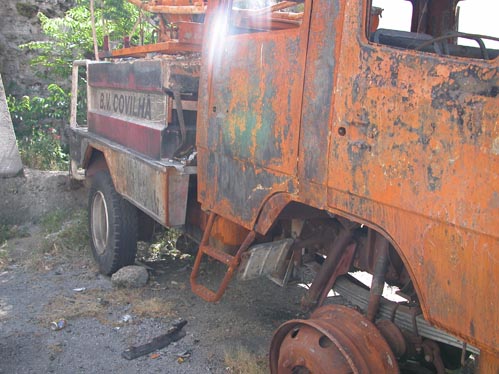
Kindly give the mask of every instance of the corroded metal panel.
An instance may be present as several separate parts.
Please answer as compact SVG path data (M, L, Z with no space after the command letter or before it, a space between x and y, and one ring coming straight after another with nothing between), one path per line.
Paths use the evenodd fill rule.
M90 91L88 96L89 100L88 104L90 112L98 112L103 115L138 121L145 124L158 125L165 125L167 116L167 97L163 94L154 94L137 91L96 87L91 87Z
M150 157L157 159L170 156L174 153L178 142L175 131L166 130L173 121L172 113L173 107L171 98L174 92L178 92L186 99L185 103L195 102L197 97L200 59L198 54L189 54L180 56L166 56L156 59L145 59L107 63L92 63L88 65L88 124L89 131L98 134ZM184 109L193 110L189 107Z
M174 168L167 168L168 171L167 176L167 187L168 189L166 198L167 210L167 222L166 226L171 227L181 226L185 224L186 220L186 215L189 180L189 175L180 172Z
M230 35L205 44L200 90L211 94L200 98L197 141L199 153L199 198L203 207L251 229L258 214L262 233L273 223L265 216L281 210L288 201L295 200L367 224L390 238L414 281L426 318L432 323L485 350L499 352L499 332L489 327L499 325L495 284L499 283L499 233L499 126L499 61L436 55L422 51L397 49L368 42L365 36L367 4L361 0L327 2L319 0L312 5L309 44L298 29L243 35ZM217 15L209 13L206 27L215 34ZM261 209L265 202L275 200L270 196L283 196L283 202Z
M83 140L82 144L86 144L86 153L90 157L92 151L97 150L103 153L105 160L104 166L108 168L117 192L164 226L172 227L184 225L186 217L189 177L195 171L177 162L159 162L132 152L128 149L92 133L81 134Z
M157 159L161 158L161 148L163 131L168 125L167 120L169 110L167 96L162 87L162 66L160 61L145 61L111 63L96 63L88 65L88 130L146 155Z
M297 189L294 180L296 175L302 94L306 49L308 37L308 19L305 15L302 26L288 29L224 35L216 42L208 43L213 49L205 51L204 58L209 69L200 87L209 88L210 96L209 102L200 98L200 109L202 116L198 122L198 147L200 168L204 174L199 185L199 197L205 209L213 210L247 228L252 226L264 201L276 192L285 191L293 193ZM227 19L213 13L207 21L211 28L217 18ZM305 13L310 12L307 4Z
M166 126L156 125L147 125L134 121L108 116L102 114L89 111L88 115L89 131L100 135L110 140L129 147L147 156L159 159L161 154L161 142L162 132Z
M328 161L327 153L330 138L329 133L329 125L334 109L333 93L336 88L335 79L341 40L345 1L331 1L319 0L314 2L310 27L310 37L307 53L307 66L303 94L302 122L300 140L300 153L299 172L300 180L306 184L311 183L322 186L326 184ZM314 205L325 206L326 191L321 194L313 194Z
M484 350L499 353L499 332L489 327L499 325L499 312L496 306L499 256L499 111L499 59L487 60L439 55L422 51L398 49L369 42L365 36L367 1L359 0L326 2L319 0L313 3L308 46L299 29L227 36L204 45L204 68L200 84L200 92L210 92L210 97L200 97L197 141L199 154L199 198L203 207L251 229L259 213L257 229L263 234L288 201L299 201L371 226L389 238L401 257L413 280L426 318L432 323ZM207 28L215 35L217 15L208 13Z
M175 25L178 27L178 38L180 43L202 44L203 38L203 24L194 22L179 22Z
M304 55L304 46L300 49L303 39L298 30L291 30L227 36L225 43L222 61L213 71L212 101L210 105L212 109L210 120L214 125L214 133L218 135L209 146L227 156L249 161L255 164L287 174L295 174L298 140L298 132L301 104L301 88L303 84L304 60L300 56L300 51Z
M252 223L255 219L263 202L275 191L288 191L292 193L298 191L293 179L288 176L276 174L256 167L251 164L236 160L214 152L209 152L199 148L198 152L199 181L216 181L216 185L209 183L200 187L203 191L203 196L200 200L213 205L213 210L223 212L223 216L249 229L252 228Z
M179 92L192 95L197 96L199 83L200 65L201 62L199 53L190 53L190 54L167 56L162 57L161 61L162 71L162 82L163 88L169 91L179 91Z
M484 349L499 352L499 332L489 327L499 325L499 314L495 301L499 295L493 285L499 283L499 252L499 203L499 154L497 145L499 137L499 99L496 94L499 83L498 59L490 61L439 55L410 50L403 50L372 44L362 37L364 18L363 14L350 12L344 19L349 31L342 34L338 78L335 83L334 115L330 124L331 138L328 174L328 204L331 209L377 227L392 238L413 278L426 316L431 322ZM363 1L350 1L351 9L362 9Z
M140 91L154 92L161 93L163 88L161 76L162 78L161 64L160 60L136 60L128 62L105 62L89 64L88 69L88 84L92 87L97 87L121 89Z

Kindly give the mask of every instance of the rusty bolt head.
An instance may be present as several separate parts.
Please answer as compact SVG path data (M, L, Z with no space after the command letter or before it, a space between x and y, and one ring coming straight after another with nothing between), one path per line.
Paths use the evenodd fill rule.
M300 357L296 359L296 365L299 366L304 366L305 364L305 359L302 357Z

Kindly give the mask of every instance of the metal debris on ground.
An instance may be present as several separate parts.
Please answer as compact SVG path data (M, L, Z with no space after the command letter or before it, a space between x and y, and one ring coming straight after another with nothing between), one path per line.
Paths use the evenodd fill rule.
M177 356L177 361L180 365L181 364L187 360L191 357L192 351L190 350L188 350L178 355Z
M61 318L61 319L56 320L51 322L50 325L51 330L56 331L61 330L66 327L67 323L67 321L66 320Z
M85 287L82 287L78 288L74 288L73 291L76 292L82 292L86 291L86 288Z
M173 324L167 333L154 338L151 342L138 346L134 346L130 347L123 352L122 351L122 355L125 359L130 360L137 358L150 353L156 350L161 349L165 347L171 343L179 340L186 335L185 331L182 331L182 328L187 324L186 320L181 319L173 323Z

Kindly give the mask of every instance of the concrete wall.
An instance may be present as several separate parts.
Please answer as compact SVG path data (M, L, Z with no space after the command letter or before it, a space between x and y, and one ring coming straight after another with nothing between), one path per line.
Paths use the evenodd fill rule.
M0 177L8 177L15 176L21 173L22 169L22 164L18 149L10 115L7 105L5 92L1 76L0 74Z

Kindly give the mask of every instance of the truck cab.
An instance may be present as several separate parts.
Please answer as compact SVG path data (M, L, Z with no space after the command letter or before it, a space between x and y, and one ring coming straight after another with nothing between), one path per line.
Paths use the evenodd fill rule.
M477 373L499 372L499 332L491 327L499 324L494 284L498 283L499 169L499 51L497 35L484 35L462 29L466 1L396 0L380 4L367 0L313 0L276 2L229 0L205 3L201 16L179 21L178 36L154 45L108 52L106 62L86 62L88 78L88 129L73 124L71 153L74 172L80 166L92 183L89 205L93 252L105 274L133 261L139 223L150 218L163 225L180 227L201 242L191 277L192 290L207 301L219 301L235 272L244 279L263 274L285 286L290 279L304 277L305 269L315 269L301 305L311 312L309 319L289 321L278 329L271 344L270 365L271 373L442 372L462 366L470 355L477 358ZM227 272L217 290L207 289L198 279L199 265L208 256L227 265ZM382 15L401 6L406 9L404 26L385 23ZM328 294L333 289L350 305L328 305ZM403 301L388 300L383 292L385 286L395 287ZM359 273L369 274L367 287L358 283ZM413 372L413 362L420 362L420 368Z

